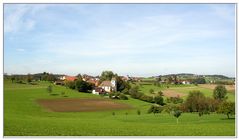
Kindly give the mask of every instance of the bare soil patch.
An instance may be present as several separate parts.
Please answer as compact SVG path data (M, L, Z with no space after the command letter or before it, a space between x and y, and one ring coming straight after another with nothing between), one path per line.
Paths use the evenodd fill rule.
M217 85L215 84L200 84L197 86L210 89L214 90ZM229 91L231 91L235 90L235 85L225 85L226 89Z
M104 99L40 99L36 101L42 106L50 110L50 111L59 112L83 112L100 111L115 110L124 109L128 109L132 108L132 107L126 104L118 103L115 102L110 100Z
M185 94L177 92L173 90L164 90L162 91L164 96L169 97L180 97L187 96Z

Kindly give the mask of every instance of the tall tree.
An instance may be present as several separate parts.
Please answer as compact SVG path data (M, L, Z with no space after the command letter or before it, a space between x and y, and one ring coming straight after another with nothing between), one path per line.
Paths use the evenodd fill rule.
M224 103L223 101L219 107L218 111L216 112L221 113L228 115L227 116L229 120L230 116L230 115L234 115L235 113L235 103L234 102L230 102L224 101Z
M199 91L195 90L196 91L190 91L188 96L184 104L187 110L187 111L192 112L200 112L198 113L206 112L208 110L209 106L207 102L206 102L207 100L203 93Z
M170 75L167 79L167 83L170 84L172 83L173 79Z
M216 86L213 92L213 96L215 100L216 99L221 100L226 99L227 91L224 85L220 85Z
M177 110L173 111L174 118L175 116L177 119L177 125L178 123L178 119L181 115L182 111L178 110Z
M110 80L116 75L111 71L104 71L101 73L100 80L100 81L109 80Z
M82 80L82 76L83 75L79 74L76 76L78 79L78 80Z
M31 74L28 74L27 77L27 81L28 83L32 82L32 78Z

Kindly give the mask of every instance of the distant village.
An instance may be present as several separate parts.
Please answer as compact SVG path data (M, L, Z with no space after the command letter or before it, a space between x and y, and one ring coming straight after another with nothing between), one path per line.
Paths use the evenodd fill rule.
M148 77L142 77L128 76L130 75L124 76L118 76L111 71L107 71L103 71L101 76L96 76L92 76L87 74L82 74L84 75L79 74L76 76L62 75L49 73L45 72L41 73L24 75L10 75L4 74L4 77L8 77L13 83L14 80L19 83L24 83L24 81L26 81L31 84L34 84L34 81L50 81L54 83L56 85L60 85L68 87L72 87L67 84L71 83L73 86L80 79L86 83L90 85L90 86L91 87L84 91L90 92L93 94L99 95L102 94L106 94L114 92L121 92L130 82L132 83L136 83L140 84L147 82L151 82L149 83L157 85L178 84L185 84L183 85L192 84L203 84L207 83L212 84L235 84L235 78L231 78L221 75L206 75L184 74L175 74L163 75ZM111 74L111 76L109 76L105 79L100 78L104 72L108 73L106 75ZM122 86L124 87L120 89L121 85ZM71 89L75 89L75 87L74 87ZM118 82L121 81L121 83Z
M85 74L83 75L82 76L82 80L91 84L94 86L92 92L92 94L94 94L98 95L113 92L117 92L117 81L114 77L110 80L100 81L100 77L98 76L96 76L96 77ZM57 80L53 83L56 85L65 85L66 82L72 81L72 82L77 80L79 78L76 76L72 76L65 75L57 77ZM143 77L131 77L127 75L128 76L119 76L123 81L128 82L141 82L143 79ZM192 83L188 80L182 80L174 79L170 77L171 79L170 85L171 84L190 84ZM168 79L160 79L160 77L154 77L154 78L159 80L157 81L161 84L163 84L168 83Z
M93 85L94 87L92 91L92 93L97 95L102 94L113 92L116 92L117 90L117 81L114 77L110 80L107 80L100 82L100 78L101 77L97 76L96 77L85 74L83 75L82 76L82 80L89 83ZM79 78L75 76L71 76L63 75L65 76L61 76L57 77L57 80L53 83L56 85L65 85L66 82L72 81L72 82L77 80ZM138 77L123 76L119 76L121 79L127 82L129 81L134 82L140 82L142 78Z

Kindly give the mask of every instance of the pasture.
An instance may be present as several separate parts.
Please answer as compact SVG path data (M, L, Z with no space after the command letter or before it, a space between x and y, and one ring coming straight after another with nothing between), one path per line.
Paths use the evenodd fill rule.
M142 82L134 85L139 85L139 90L140 88L141 92L145 93L145 94L153 96L153 95L148 92L150 91L148 90L153 89L156 94L158 91L162 91L164 93L165 97L176 97L178 96L184 99L186 99L186 98L190 91L195 90L199 90L204 93L205 96L209 97L213 97L213 89L217 86L213 84L201 84L197 85L197 86L192 84L186 85L165 85L157 86L155 85L151 82ZM235 87L232 85L226 85L228 100L231 101L235 101Z
M197 113L183 113L179 120L178 124L173 116L166 113L156 114L158 115L147 114L147 110L152 104L131 98L128 100L110 100L100 96L87 93L82 93L59 86L53 85L53 91L50 95L45 88L51 83L45 82L39 82L38 85L18 84L8 81L4 81L4 136L235 136L235 119L226 119L226 116L221 114L212 114L199 117ZM44 101L49 104L50 100L54 102L49 106L57 107L66 105L68 109L73 107L80 110L62 111L57 111L48 107L43 105L45 103L38 103ZM81 110L82 106L97 109L89 111ZM94 102L90 104L85 101L105 102L99 106ZM141 111L140 115L136 114L139 109ZM105 110L101 110L105 106L109 107ZM61 95L62 92L66 92L64 96ZM115 104L117 108L110 107Z

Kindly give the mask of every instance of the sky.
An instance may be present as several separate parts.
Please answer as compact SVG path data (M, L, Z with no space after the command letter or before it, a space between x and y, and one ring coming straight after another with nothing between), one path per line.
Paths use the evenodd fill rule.
M235 63L236 59L235 36L235 4L4 4L4 73L13 74L21 74L46 72L71 75L83 74L100 75L103 70L111 70L119 75L146 76L152 76L176 73L213 74L221 74L226 76L235 77Z

